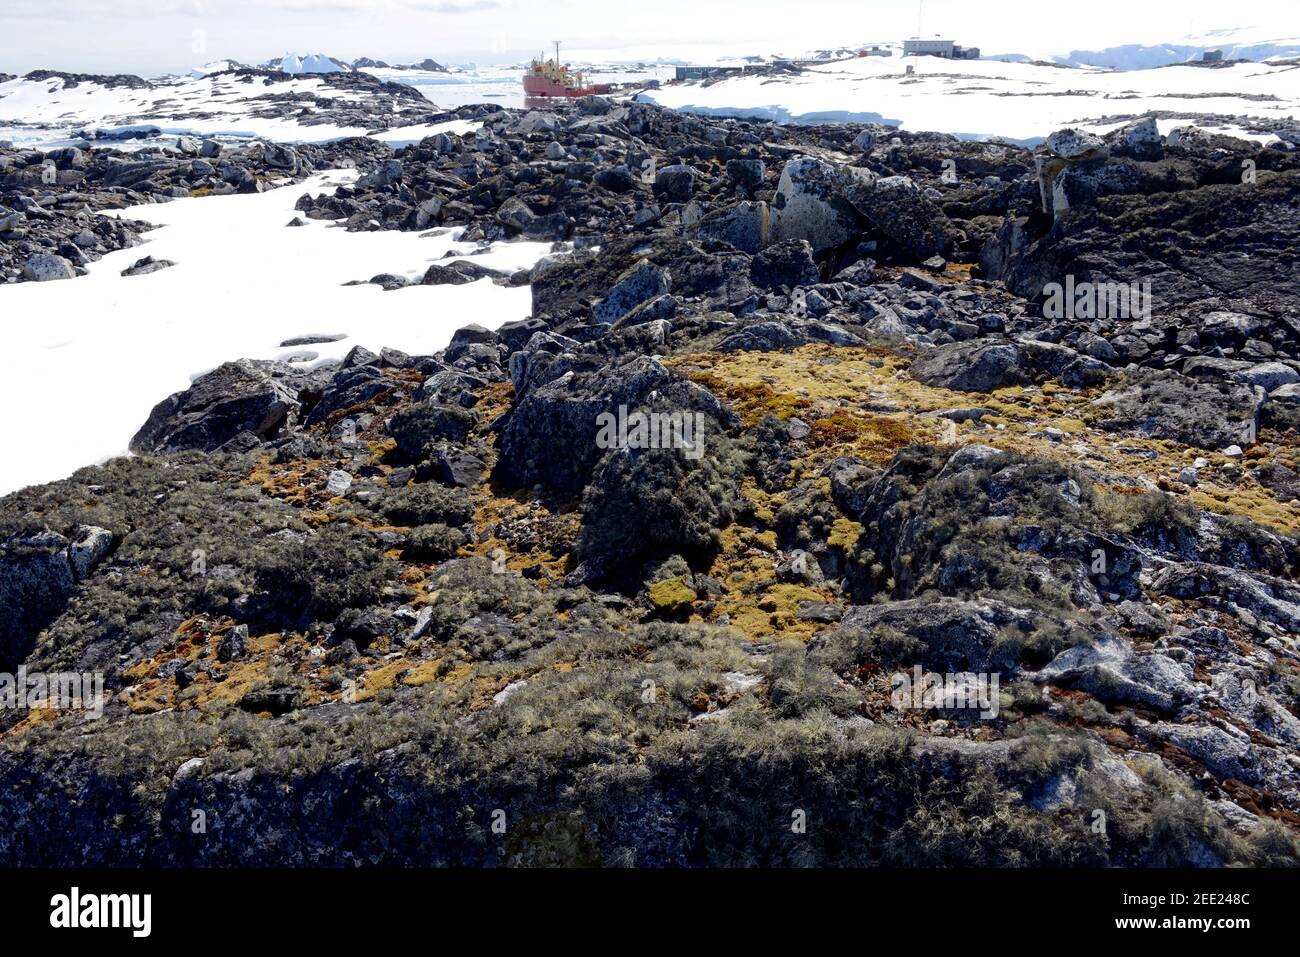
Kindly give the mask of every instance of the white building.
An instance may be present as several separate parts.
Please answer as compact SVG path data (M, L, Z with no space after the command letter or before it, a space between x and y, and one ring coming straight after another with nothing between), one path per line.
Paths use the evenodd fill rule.
M913 38L904 40L903 56L922 55L930 55L951 58L954 53L955 42L951 40Z
M903 56L914 56L927 55L953 59L980 59L980 49L961 47L951 40L940 39L912 38L904 41Z

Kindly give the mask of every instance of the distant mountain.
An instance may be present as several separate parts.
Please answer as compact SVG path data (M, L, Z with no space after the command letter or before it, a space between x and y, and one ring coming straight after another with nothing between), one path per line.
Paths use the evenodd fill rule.
M394 64L378 59L363 56L349 62L320 53L303 55L287 53L283 56L262 62L255 68L293 75L337 73L387 69L448 73L448 68L432 58L426 58L416 63ZM188 74L191 78L199 78L223 71L249 68L249 65L232 59L220 59L192 68Z
M355 70L376 69L391 69L433 72L449 72L447 67L430 58L425 58L417 63L405 64L390 64L384 61L366 57L362 57L352 61L351 68Z
M1127 44L1095 50L1074 50L1064 54L1055 54L1045 59L1067 66L1088 66L1119 70L1134 70L1154 68L1201 60L1205 52L1219 50L1223 60L1240 60L1262 61L1272 58L1300 57L1300 37L1281 35L1269 28L1247 27L1209 31L1168 42L1149 45ZM1015 57L998 54L996 58L1005 59Z
M420 70L430 72L448 72L447 68L431 58L426 58L418 63L405 65L398 68L405 69Z

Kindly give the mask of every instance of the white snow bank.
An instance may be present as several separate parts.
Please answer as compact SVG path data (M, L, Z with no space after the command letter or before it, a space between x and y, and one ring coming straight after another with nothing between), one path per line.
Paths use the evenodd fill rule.
M356 344L376 351L385 346L424 355L446 346L455 329L472 322L491 328L530 315L530 289L497 287L488 278L467 285L421 286L387 292L374 285L342 286L384 272L416 277L450 250L465 255L475 248L446 230L433 235L387 231L355 234L318 220L287 229L297 197L354 180L355 171L333 171L268 193L187 199L123 210L121 215L158 224L144 245L112 253L89 267L89 275L70 280L0 286L0 316L5 342L5 375L0 378L0 408L9 409L9 442L24 453L0 457L0 493L66 476L76 469L122 453L157 401L187 386L194 376L235 358L284 358L315 352L314 364L339 359ZM549 243L501 243L473 260L506 271L529 266L550 250ZM149 275L122 277L120 271L146 255L175 261L177 265ZM279 342L306 334L344 334L338 342L281 349Z
M914 131L944 132L971 139L999 137L1032 145L1053 131L1070 125L1099 130L1114 125L1106 116L1165 111L1293 120L1300 103L1300 69L1274 64L1246 63L1217 68L1178 66L1134 72L1112 72L986 60L950 61L932 57L866 57L808 68L802 74L782 77L742 76L704 84L675 84L640 94L639 98L697 114L755 116L786 122L858 121L886 123ZM1235 123L1221 129L1247 136Z

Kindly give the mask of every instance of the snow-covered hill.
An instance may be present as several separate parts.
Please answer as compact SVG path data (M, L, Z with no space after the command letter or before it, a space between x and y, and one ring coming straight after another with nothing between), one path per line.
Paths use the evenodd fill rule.
M39 75L0 82L0 140L46 148L86 140L145 142L158 135L253 136L285 142L323 142L348 136L370 135L395 145L416 141L438 129L459 129L457 125L447 126L438 106L408 85L399 86L362 73L269 76L215 72L207 75L146 81L135 78L82 77L64 74Z

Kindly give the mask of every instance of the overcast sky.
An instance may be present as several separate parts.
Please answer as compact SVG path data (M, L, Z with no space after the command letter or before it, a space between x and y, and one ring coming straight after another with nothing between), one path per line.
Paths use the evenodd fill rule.
M322 53L349 60L363 55L398 63L430 57L446 62L514 62L560 38L569 50L620 52L633 57L716 52L796 53L840 44L899 39L917 33L918 0L0 0L0 71L19 73L40 67L85 72L175 73L221 57L256 63L287 52ZM1173 40L1214 29L1251 26L1282 39L1300 36L1300 0L1086 0L1068 5L1033 0L924 0L922 30L991 52L1025 52L1034 54Z

